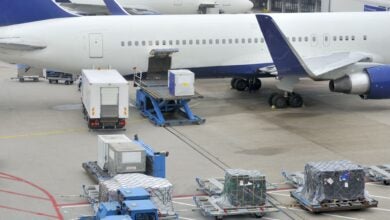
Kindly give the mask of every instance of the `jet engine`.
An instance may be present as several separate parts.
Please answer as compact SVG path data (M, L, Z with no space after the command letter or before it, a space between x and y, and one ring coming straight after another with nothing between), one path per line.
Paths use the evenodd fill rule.
M330 81L329 87L332 92L336 92L350 94L356 94L365 99L385 99L390 98L390 65L382 65L368 68L361 72L357 73L353 73Z

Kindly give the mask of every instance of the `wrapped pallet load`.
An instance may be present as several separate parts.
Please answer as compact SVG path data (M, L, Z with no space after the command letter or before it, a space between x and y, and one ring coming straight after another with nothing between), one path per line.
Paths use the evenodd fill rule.
M150 194L152 202L158 207L160 213L165 214L170 214L174 213L173 205L172 201L173 185L166 179L149 176L142 174L135 173L133 174L119 174L108 180L100 182L99 187L99 201L103 202L112 201L118 201L118 195L117 191L121 188L136 188L140 187L146 189Z
M231 205L236 206L242 207L249 206L263 206L266 202L266 184L265 175L258 171L254 170L227 169L225 175L224 194Z
M342 160L342 161L311 162L306 164L304 173L305 179L305 185L297 190L303 197L313 204L319 204L337 201L356 200L365 201L365 184L364 180L365 176L363 168L349 161Z

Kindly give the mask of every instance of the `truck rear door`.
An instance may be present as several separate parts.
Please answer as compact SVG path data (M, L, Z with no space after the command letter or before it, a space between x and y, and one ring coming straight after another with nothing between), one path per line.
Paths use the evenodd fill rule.
M101 90L101 118L118 118L119 116L119 88L117 87L102 87Z

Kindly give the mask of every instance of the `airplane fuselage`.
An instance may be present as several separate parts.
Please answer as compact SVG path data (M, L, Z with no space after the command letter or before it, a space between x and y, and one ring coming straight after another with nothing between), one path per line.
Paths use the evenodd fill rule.
M148 71L148 63L151 50L156 49L168 49L177 48L179 52L172 54L172 68L187 68L192 70L200 77L209 77L256 74L258 68L269 65L272 61L255 16L251 13L242 15L192 15L178 16L174 15L154 16L124 16L80 17L48 20L4 27L0 29L0 38L17 37L47 45L45 49L26 51L11 50L0 48L0 59L12 63L24 63L35 67L53 69L64 72L77 73L84 68L113 68L125 75L133 72L133 68L144 72ZM386 43L390 37L390 33L387 29L390 25L390 13L330 13L308 14L272 14L275 20L300 54L304 57L311 57L328 53L348 51L360 51L373 54L373 62L390 63L390 44Z

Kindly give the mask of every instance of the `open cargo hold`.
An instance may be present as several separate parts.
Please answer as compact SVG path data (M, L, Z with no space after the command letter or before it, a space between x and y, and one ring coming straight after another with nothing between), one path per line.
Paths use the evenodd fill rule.
M377 202L369 198L365 190L365 174L363 168L349 161L341 161L310 162L306 164L304 174L304 185L300 187L290 195L308 210L314 212L333 211L338 210L359 209L377 206Z
M128 117L129 95L129 89L128 82L122 77L120 73L115 70L82 70L82 84L81 95L84 113L90 129L107 129L105 128L122 129L125 125Z

